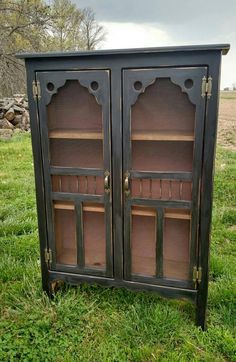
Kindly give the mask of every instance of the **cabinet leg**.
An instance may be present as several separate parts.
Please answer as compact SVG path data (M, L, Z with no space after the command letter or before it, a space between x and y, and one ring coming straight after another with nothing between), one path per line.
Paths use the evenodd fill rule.
M44 288L44 290L47 294L50 299L54 299L53 298L58 290L64 283L64 281L60 280L54 280L52 281L48 281L46 288Z
M48 280L43 280L42 283L42 288L45 293L46 291L47 296L51 299L53 298L53 292L52 283L47 279Z
M207 295L204 293L199 293L199 291L197 295L196 310L196 325L200 327L203 331L206 330L206 313L207 299Z

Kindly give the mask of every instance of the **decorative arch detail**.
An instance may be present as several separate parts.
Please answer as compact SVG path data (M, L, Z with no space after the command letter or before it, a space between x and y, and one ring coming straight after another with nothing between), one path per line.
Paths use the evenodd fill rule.
M160 79L165 78L169 78L173 84L174 84L180 87L182 92L186 94L187 94L189 101L194 105L198 104L197 103L197 95L195 91L194 92L195 85L191 88L190 89L186 88L185 83L185 82L188 78L180 76L181 75L176 74L176 75L167 73L165 76L151 76L149 77L145 76L145 78L141 76L138 79L137 75L134 79L134 77L130 77L129 82L129 89L133 89L130 95L130 106L134 105L137 101L138 97L145 92L146 88L150 86ZM138 90L136 90L133 86L136 81L138 81L142 83L142 87ZM195 83L195 80L192 81Z
M50 73L50 78L43 77L43 86L45 90L44 92L45 96L45 104L48 105L51 101L54 95L58 94L60 88L61 88L65 85L67 81L77 81L82 86L88 89L88 92L95 97L96 101L99 105L103 105L105 99L104 95L106 83L106 77L105 79L106 74L93 71L83 71L79 72L71 72L71 74L68 72L63 72L62 76L59 77ZM53 83L54 87L50 92L47 88L48 82ZM92 89L91 86L92 82L97 82L99 86L97 89Z

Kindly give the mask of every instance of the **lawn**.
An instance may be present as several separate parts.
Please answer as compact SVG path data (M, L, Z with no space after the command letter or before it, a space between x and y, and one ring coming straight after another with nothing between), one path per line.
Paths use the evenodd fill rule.
M236 279L236 181L236 152L218 147L217 152L214 199L213 226L212 232L210 280L208 310L208 330L204 333L194 325L194 307L190 303L164 299L150 293L134 293L127 290L84 285L79 287L63 287L52 302L42 293L39 260L39 253L33 170L30 135L15 135L11 140L0 141L0 295L0 361L117 361L236 361Z

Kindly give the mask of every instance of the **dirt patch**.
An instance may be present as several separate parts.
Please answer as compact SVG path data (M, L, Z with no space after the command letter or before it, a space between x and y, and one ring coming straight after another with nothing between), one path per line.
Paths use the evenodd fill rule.
M217 139L218 143L224 147L231 149L236 151L236 92L221 92L219 112L219 116L218 135Z

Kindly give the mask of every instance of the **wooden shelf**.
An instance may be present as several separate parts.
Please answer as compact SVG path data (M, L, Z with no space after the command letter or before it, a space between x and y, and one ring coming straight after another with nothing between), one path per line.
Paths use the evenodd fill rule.
M191 215L189 210L186 210L182 209L178 210L174 209L175 210L167 209L166 208L164 215L165 218L180 219L186 220L190 220L191 219Z
M146 216L155 217L156 215L156 211L147 207L144 208L140 207L134 207L136 208L132 208L132 215L137 216L135 215L140 216Z
M89 205L85 204L83 207L83 211L94 212L100 212L104 213L105 211L104 207L102 205L100 206L95 205L91 204ZM64 203L66 202L55 203L54 201L54 209L67 210L74 210L75 208L74 204Z
M190 210L178 209L180 210L174 209L175 210L167 209L166 210L163 217L167 218L178 219L189 220L191 219L191 215L189 211ZM153 209L146 207L136 207L132 209L132 215L143 216L156 217L156 211ZM104 213L105 211L104 207L101 204L101 206L90 204L91 205L85 204L84 203L83 210L83 211L94 212L100 212ZM75 208L74 204L72 204L60 202L61 203L54 203L54 209L70 210L74 210Z
M190 132L182 131L134 131L136 132L132 132L132 136L131 139L135 141L194 141L194 134Z
M189 220L191 219L191 215L189 211L190 210L184 210L180 209L180 210L175 209L171 210L172 209L166 209L164 216L166 218L178 219ZM142 216L146 216L155 217L156 215L156 211L153 209L146 207L136 207L132 209L132 215Z
M103 132L101 131L93 130L89 130L65 129L61 129L59 130L53 130L49 132L49 138L58 139L91 139L102 140L103 138Z

